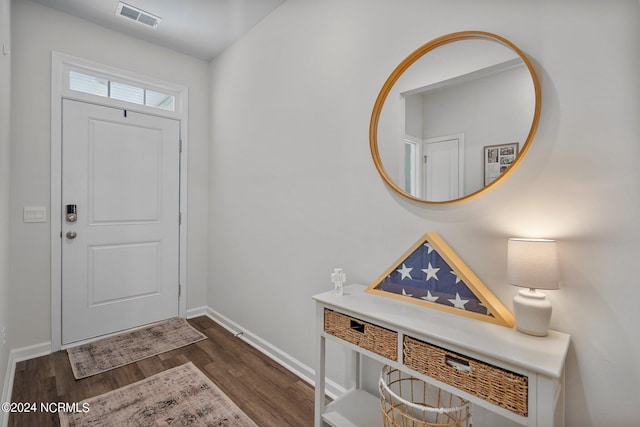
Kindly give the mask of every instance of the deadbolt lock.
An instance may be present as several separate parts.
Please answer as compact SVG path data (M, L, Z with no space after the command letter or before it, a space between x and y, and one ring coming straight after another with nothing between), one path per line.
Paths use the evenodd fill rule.
M66 221L72 223L73 223L77 221L77 205L73 204L70 204L66 205Z

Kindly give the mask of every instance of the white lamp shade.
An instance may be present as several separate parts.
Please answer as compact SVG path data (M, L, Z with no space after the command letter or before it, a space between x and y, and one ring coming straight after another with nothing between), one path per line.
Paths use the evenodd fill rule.
M540 239L523 239L509 238L508 243L507 266L507 282L512 285L534 289L559 289L559 272L556 243L554 240Z

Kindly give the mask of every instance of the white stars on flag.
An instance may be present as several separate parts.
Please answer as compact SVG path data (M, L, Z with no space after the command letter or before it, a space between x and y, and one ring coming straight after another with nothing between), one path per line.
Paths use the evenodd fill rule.
M457 308L465 310L465 305L470 301L468 300L461 299L459 293L456 292L456 298L454 299L448 299L448 301L452 303L455 308Z
M456 277L455 282L455 284L459 284L461 280L455 272L456 271L451 270L450 273Z
M408 278L412 281L412 277L410 273L413 269L413 268L408 267L403 263L401 268L397 270L396 270L401 276L401 280Z
M425 296L423 296L420 298L428 301L435 302L437 301L439 297L431 295L431 291L427 291L427 295Z
M439 280L437 274L440 269L441 268L434 268L429 261L427 268L428 269L421 269L427 276L425 280L427 281L431 278L435 278L435 280Z

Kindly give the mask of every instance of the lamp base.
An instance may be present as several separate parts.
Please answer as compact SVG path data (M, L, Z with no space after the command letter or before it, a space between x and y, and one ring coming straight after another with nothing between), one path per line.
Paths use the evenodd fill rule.
M547 336L552 311L552 307L550 302L546 297L544 293L533 289L522 289L515 296L513 300L514 314L517 330L528 335L539 336Z

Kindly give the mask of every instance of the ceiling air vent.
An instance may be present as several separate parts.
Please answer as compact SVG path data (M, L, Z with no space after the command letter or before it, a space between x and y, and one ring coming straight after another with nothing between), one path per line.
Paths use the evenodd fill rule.
M116 15L121 16L151 27L156 28L162 19L159 17L127 4L120 2L119 3L116 11Z

